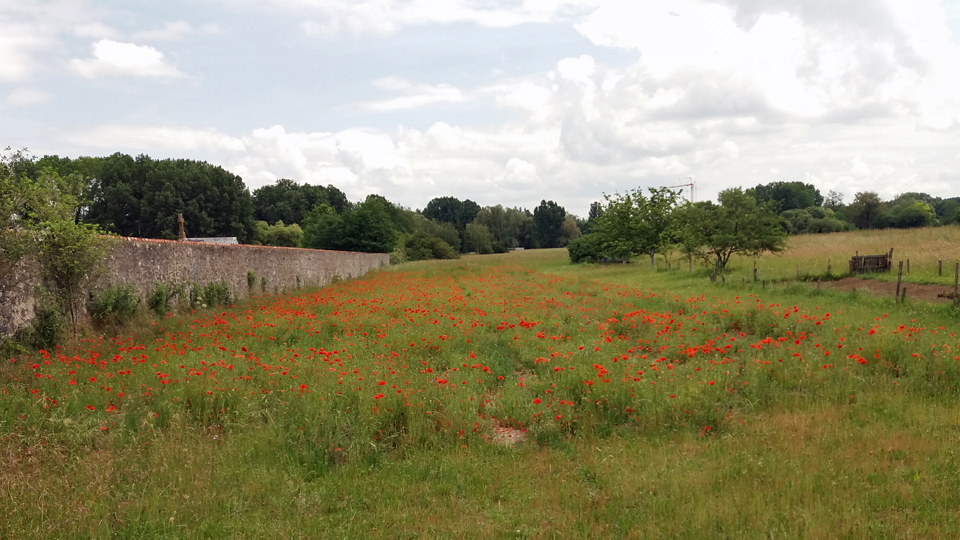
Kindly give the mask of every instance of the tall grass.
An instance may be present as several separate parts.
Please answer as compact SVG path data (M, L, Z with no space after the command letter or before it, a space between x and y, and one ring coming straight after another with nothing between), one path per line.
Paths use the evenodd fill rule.
M404 265L299 295L261 296L248 305L168 317L113 340L97 337L7 361L0 368L0 498L0 536L21 538L102 537L170 538L223 537L708 538L713 537L864 538L957 535L958 459L951 447L960 377L956 316L949 307L893 302L790 285L710 283L703 272L656 272L647 265L569 266L563 249ZM523 434L521 444L508 449L493 442L499 429Z

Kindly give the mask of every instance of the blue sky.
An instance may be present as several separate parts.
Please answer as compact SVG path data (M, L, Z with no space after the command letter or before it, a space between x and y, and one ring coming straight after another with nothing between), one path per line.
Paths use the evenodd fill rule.
M451 195L487 204L533 207L542 199L553 199L580 216L602 193L696 181L698 199L711 198L726 187L799 180L844 193L848 203L857 192L873 190L888 198L905 191L924 191L941 196L960 196L960 2L928 0L686 0L630 2L606 0L545 1L541 0L181 0L162 2L70 0L0 1L0 145L70 156L124 153L203 159L241 175L251 190L280 178L339 186L354 200L376 192L410 208L422 208L432 197Z

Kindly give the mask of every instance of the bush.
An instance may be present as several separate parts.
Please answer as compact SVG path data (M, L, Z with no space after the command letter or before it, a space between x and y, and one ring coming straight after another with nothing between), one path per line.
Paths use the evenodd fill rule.
M574 264L586 262L598 262L600 259L600 244L599 239L594 232L580 237L570 242L567 246L571 261Z
M459 253L443 240L438 237L427 234L421 231L419 231L407 239L404 245L407 260L413 261L433 259L456 259L460 257Z
M35 318L30 326L22 328L15 333L14 337L15 341L25 346L35 348L49 348L61 343L66 325L66 320L57 305L48 301L41 301L35 309Z
M252 270L248 270L247 275L247 277L248 289L252 290L254 287L256 283L256 275Z
M225 281L222 280L218 282L212 282L206 285L203 290L203 296L208 306L226 306L231 304L231 295L229 287Z
M179 296L183 294L185 289L183 285L170 285L159 282L155 282L154 289L147 300L147 304L150 309L160 317L164 316L168 311L170 299L174 296Z
M92 297L88 303L87 307L93 321L97 325L122 325L132 320L136 313L140 300L135 288L131 285L110 285L98 294Z

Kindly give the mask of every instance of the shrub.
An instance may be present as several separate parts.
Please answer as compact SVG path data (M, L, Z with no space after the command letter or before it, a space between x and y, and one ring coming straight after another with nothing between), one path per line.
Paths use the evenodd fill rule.
M460 257L459 253L443 240L441 238L419 231L404 242L404 248L407 260L413 261L435 259L456 259Z
M228 284L222 280L221 281L208 283L203 290L203 298L205 299L208 306L226 306L232 303L230 290Z
M253 289L256 283L256 275L252 270L248 270L247 275L248 290L249 289Z
M599 239L594 232L571 241L567 247L570 257L571 263L596 262L600 261L600 244Z
M14 336L15 341L28 347L37 348L51 348L62 341L66 323L64 316L56 304L49 301L42 301L35 307L35 316L32 324L17 331Z
M87 307L93 321L96 325L122 325L132 320L135 315L141 299L132 285L110 285L98 294L93 296L88 303Z
M159 282L155 282L154 289L147 300L147 304L150 309L160 317L164 316L168 311L170 299L174 296L179 296L183 294L185 290L184 285L170 285Z

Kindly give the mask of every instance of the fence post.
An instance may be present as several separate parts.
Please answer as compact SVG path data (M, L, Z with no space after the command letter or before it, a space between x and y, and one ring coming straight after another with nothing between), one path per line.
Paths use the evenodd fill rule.
M799 265L797 265L796 268L796 278L798 281L800 280Z
M938 260L938 275L941 276L942 276L942 268L943 264L942 260Z
M957 293L960 292L958 285L960 285L960 263L956 263L955 270L955 276L954 299L954 306L960 305L960 295Z
M832 274L831 258L828 258L828 265L827 274L830 275Z
M910 260L908 259L906 259L906 272L909 276L910 272Z
M895 301L899 297L900 293L901 285L901 280L903 272L903 261L899 261L899 264L897 281L895 297Z
M753 281L756 282L757 280L757 264L755 259L753 266Z

